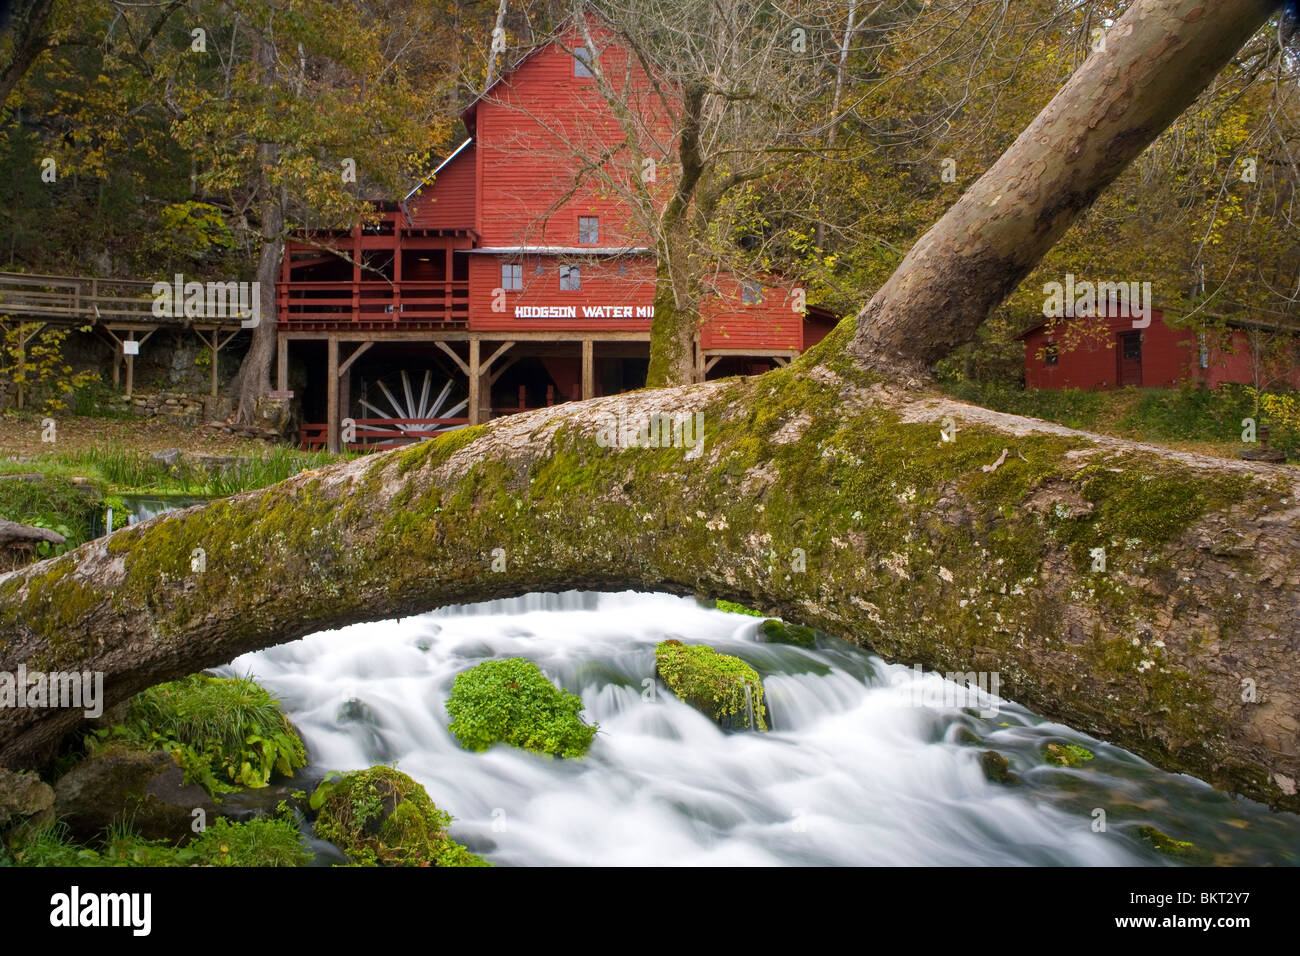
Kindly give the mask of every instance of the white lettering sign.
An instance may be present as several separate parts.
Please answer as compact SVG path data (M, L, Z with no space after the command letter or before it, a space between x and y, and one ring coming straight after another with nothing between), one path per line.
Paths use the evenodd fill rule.
M616 305L550 306L533 306L517 305L514 310L514 318L578 318L580 313L582 318L613 319L654 318L654 305L642 306Z

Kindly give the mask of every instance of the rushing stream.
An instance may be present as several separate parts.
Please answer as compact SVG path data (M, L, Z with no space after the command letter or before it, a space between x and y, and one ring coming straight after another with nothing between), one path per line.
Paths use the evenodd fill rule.
M1216 864L1300 864L1300 818L1219 793L1193 778L1162 772L1139 758L1002 701L993 717L980 717L977 708L918 706L917 675L838 640L820 639L815 651L756 641L757 619L704 608L691 599L636 593L604 594L568 592L447 609L404 620L352 626L238 658L223 673L254 676L279 697L304 736L315 775L390 762L422 783L436 803L454 815L453 836L498 864L733 864L1148 865L1170 862L1136 835L1138 825L1150 825L1213 854ZM584 760L548 759L500 745L483 754L463 751L447 731L446 702L454 675L486 659L513 656L534 660L556 683L580 694L601 732ZM726 733L653 682L655 644L671 636L748 660L765 679L770 733ZM1048 743L1083 745L1096 756L1076 770L1050 766L1040 754ZM992 748L1007 757L1020 783L1010 786L989 782L981 769L981 752ZM1105 810L1105 832L1094 832L1096 807Z

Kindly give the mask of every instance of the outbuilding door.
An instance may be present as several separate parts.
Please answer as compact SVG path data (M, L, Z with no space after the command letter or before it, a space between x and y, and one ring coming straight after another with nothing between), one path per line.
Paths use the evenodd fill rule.
M1118 337L1118 363L1117 382L1120 387L1142 385L1142 333L1137 331L1120 333Z

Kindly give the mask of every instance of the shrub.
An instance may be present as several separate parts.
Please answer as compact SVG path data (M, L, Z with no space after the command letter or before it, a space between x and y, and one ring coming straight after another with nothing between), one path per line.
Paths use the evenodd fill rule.
M186 771L187 779L201 784L212 793L230 792L238 787L265 788L274 772L289 776L306 764L305 746L276 701L265 689L248 679L223 679L199 674L150 688L131 698L124 724L95 734L97 740L124 738L149 748L169 750Z
M486 866L490 864L450 838L446 831L453 818L437 807L422 786L408 776L390 767L377 766L366 770L327 777L311 796L310 806L320 812L315 823L315 834L337 845L356 864L370 866Z
M753 709L753 726L760 730L767 730L763 688L760 677L752 667L734 656L716 654L713 648L704 645L688 646L674 639L658 643L655 654L658 673L674 694L726 728L735 729L752 729L749 713L750 703ZM746 687L750 688L750 699L747 704Z
M485 662L456 676L446 707L452 719L449 730L467 750L482 751L498 741L539 753L573 758L585 755L598 729L597 725L584 723L579 716L583 708L581 697L553 685L534 663L520 657Z

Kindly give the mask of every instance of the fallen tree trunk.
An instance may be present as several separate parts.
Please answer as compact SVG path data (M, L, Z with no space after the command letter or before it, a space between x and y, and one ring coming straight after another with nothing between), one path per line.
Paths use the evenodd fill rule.
M64 544L66 540L64 536L53 530L20 524L0 518L0 548L18 545L33 546L38 543L45 542L57 545Z
M271 488L155 519L0 579L0 669L101 670L108 705L155 683L323 628L538 590L638 587L733 598L872 647L889 658L963 673L998 672L1005 696L1179 770L1289 809L1300 809L1300 686L1294 634L1300 621L1300 484L1294 470L1192 456L1085 434L887 387L867 370L861 345L867 326L887 334L890 322L944 324L943 313L912 311L927 302L917 284L962 269L961 251L940 243L904 265L854 325L847 323L792 367L756 378L621 396L514 416L396 452L302 475ZM41 759L80 716L72 711L0 709L0 763L23 767ZM1137 0L1121 23L1180 12L1185 29L1236 34L1239 14L1264 20L1264 0ZM703 416L704 448L621 446L608 421L692 413ZM944 236L953 216L977 245L983 229L1002 230L992 203L983 217L957 207L935 228ZM1059 195L1033 188L1016 194L1017 215L1051 216ZM1100 119L1076 96L1054 126L1057 135ZM975 270L967 292L987 304L1006 274ZM912 353L892 338L900 362L922 356L934 337L923 336ZM1130 84L1133 102L1170 86ZM1192 77L1208 80L1203 57L1187 61ZM1108 57L1136 34L1118 29ZM1177 72L1182 61L1156 56L1162 70Z
M735 599L867 645L892 659L960 672L998 672L1004 695L1174 768L1297 810L1300 661L1293 646L1300 613L1300 484L1292 470L1171 453L936 399L890 393L846 363L805 363L770 375L563 406L505 419L403 450L305 474L274 487L134 525L0 582L0 669L103 670L108 704L150 685L324 628L539 590L644 588ZM694 412L705 416L704 448L609 448L608 417ZM77 713L2 711L0 763L27 766L77 720ZM943 418L957 425L954 442L940 439ZM1105 548L1105 571L1093 571L1096 548Z

